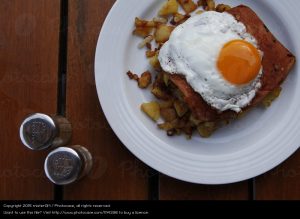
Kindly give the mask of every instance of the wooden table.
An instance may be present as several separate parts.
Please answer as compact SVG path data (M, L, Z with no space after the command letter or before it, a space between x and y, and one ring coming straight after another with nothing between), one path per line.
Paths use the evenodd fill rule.
M49 200L54 199L76 200L80 199L111 200L140 200L155 199L166 200L207 199L211 200L222 199L264 200L269 199L300 199L300 193L300 150L278 167L267 173L254 179L233 184L216 186L198 185L179 181L152 170L132 155L113 133L103 114L98 99L94 79L94 57L97 40L103 21L115 1L111 0L28 0L24 1L16 0L0 0L0 122L2 126L0 134L1 151L0 156L0 199L45 199ZM93 154L95 162L92 173L86 178L75 184L61 188L50 183L46 178L43 172L43 162L48 151L42 152L31 152L20 143L18 132L20 123L26 115L34 112L41 112L49 114L61 114L66 116L71 122L73 126L73 136L71 144L80 144L86 146Z

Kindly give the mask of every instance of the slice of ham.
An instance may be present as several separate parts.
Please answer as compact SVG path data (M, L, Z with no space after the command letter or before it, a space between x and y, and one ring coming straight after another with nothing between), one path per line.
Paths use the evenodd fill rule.
M247 32L254 36L258 42L259 48L264 54L262 62L263 70L263 75L261 80L262 84L261 89L257 92L255 97L246 109L257 105L271 92L280 86L287 76L295 63L295 56L277 40L274 36L264 24L263 22L256 14L253 10L246 6L241 5L226 11L231 14L246 26ZM184 77L178 74L171 74L170 79L178 88L183 94L184 100L187 104L196 118L202 121L212 121L225 120L236 117L236 113L230 110L219 112L207 104L199 94L195 92L191 86L189 85Z

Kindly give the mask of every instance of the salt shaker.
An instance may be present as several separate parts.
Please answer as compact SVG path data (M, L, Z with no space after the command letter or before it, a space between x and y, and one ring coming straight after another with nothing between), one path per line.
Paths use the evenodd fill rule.
M83 177L88 174L92 167L92 157L89 151L85 147L78 145L67 147L60 147L50 152L46 158L44 165L44 169L45 173L49 180L58 185L66 185L77 181Z
M40 113L36 113L28 116L22 123L20 127L20 137L23 144L27 147L32 150L41 150L52 147L56 147L66 145L70 141L72 132L72 128L70 123L65 117L57 115L51 117L45 114Z

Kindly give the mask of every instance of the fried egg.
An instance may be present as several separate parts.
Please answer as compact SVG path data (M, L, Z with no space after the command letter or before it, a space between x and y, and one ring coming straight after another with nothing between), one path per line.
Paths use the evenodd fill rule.
M239 112L250 103L261 86L262 67L261 62L263 54L259 49L256 40L251 34L247 33L245 25L237 20L231 15L227 13L220 13L212 11L208 11L201 14L193 16L184 23L176 27L172 33L168 41L164 44L160 50L158 58L161 66L164 71L172 74L180 74L184 76L192 88L201 95L204 100L214 108L221 112L227 110L231 110Z

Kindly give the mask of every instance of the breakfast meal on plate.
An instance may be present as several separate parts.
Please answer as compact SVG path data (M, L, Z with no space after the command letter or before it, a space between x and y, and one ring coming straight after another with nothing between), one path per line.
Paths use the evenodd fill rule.
M263 22L251 8L241 5L233 8L223 4L216 5L213 0L201 0L196 3L192 0L167 0L159 11L157 17L150 21L136 18L133 34L145 38L139 45L140 48L147 48L146 55L155 72L155 79L151 87L151 92L158 100L141 104L141 110L155 121L159 121L158 127L166 131L169 136L182 133L189 137L196 131L203 137L208 137L218 128L243 115L250 109L259 105L267 107L280 95L282 83L289 73L295 62L295 56L277 40ZM127 73L130 78L137 81L140 88L147 89L153 80L150 71L144 72L141 77L129 71ZM184 13L179 13L180 7Z

